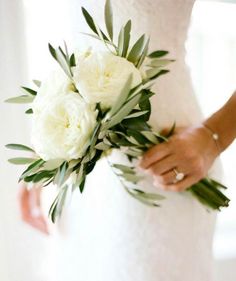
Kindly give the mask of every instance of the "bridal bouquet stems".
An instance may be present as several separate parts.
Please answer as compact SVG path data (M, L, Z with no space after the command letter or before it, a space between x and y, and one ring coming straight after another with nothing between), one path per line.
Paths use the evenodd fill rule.
M69 53L67 46L55 48L49 44L49 50L52 56L59 64L58 70L54 72L43 82L33 80L37 89L22 87L24 95L8 99L7 102L14 103L31 103L30 108L24 113L32 115L32 128L31 139L33 148L19 144L8 144L7 148L27 151L33 156L25 158L13 158L8 160L14 164L29 164L21 175L19 180L35 183L39 182L46 186L52 183L58 186L58 193L49 211L52 221L61 214L69 186L73 189L79 188L83 193L87 175L92 172L98 160L102 157L107 155L111 150L118 149L128 158L130 165L115 163L110 163L113 170L120 179L126 191L136 199L145 204L152 206L159 206L164 197L156 193L148 193L136 187L143 178L136 170L134 162L138 158L151 147L165 141L174 131L174 127L170 130L169 135L164 137L153 129L148 122L151 112L151 106L150 99L154 94L151 89L154 82L162 75L168 73L166 66L173 61L165 57L169 53L163 50L149 51L149 40L144 33L135 43L131 45L131 30L132 24L130 20L121 28L116 41L113 32L113 15L110 1L106 1L105 8L105 18L106 32L102 31L86 9L82 8L83 15L88 25L93 33L88 35L100 40L104 45L104 51L89 49L84 52ZM223 185L209 178L205 178L187 189L202 203L213 210L228 206L229 199L220 191Z

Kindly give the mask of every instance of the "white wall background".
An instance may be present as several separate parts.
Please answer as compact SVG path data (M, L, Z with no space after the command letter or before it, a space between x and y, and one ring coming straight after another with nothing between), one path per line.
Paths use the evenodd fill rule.
M45 237L21 222L17 201L17 178L21 170L7 163L7 159L12 157L12 152L8 151L4 148L4 144L15 142L29 144L28 136L27 117L22 113L22 109L18 106L3 103L3 101L11 96L19 95L19 85L28 83L28 76L27 69L28 65L26 48L25 43L24 16L24 9L22 1L14 0L7 1L0 0L0 93L0 155L1 159L0 170L0 281L28 281L32 280L37 281L42 281L43 268L41 266L41 262L44 258L47 241Z

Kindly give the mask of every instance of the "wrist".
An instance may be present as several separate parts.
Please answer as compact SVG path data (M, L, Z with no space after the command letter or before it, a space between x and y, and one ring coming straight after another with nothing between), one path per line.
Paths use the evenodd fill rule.
M235 115L236 101L236 92L235 92L226 104L220 109L202 123L209 128L210 128L210 130L218 135L218 139L217 142L220 148L220 152L223 152L234 140L236 136Z
M211 138L215 144L216 149L217 147L218 153L219 154L221 154L222 150L223 151L220 141L220 137L218 133L218 132L213 129L205 122L206 123L202 123L203 128L207 131L208 131L209 134Z
M205 147L210 155L214 158L217 158L221 153L222 152L219 141L219 135L206 125L207 124L202 123L199 128L200 133L202 136L204 140L204 143Z

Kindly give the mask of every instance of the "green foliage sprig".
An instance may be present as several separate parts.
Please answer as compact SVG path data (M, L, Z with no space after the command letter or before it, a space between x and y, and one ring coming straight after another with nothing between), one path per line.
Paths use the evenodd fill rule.
M137 173L134 162L146 151L153 146L166 141L174 133L175 123L166 137L153 130L149 123L151 112L151 104L150 99L154 94L151 89L152 83L161 76L169 72L166 66L175 60L165 58L169 52L164 50L156 50L149 53L149 39L144 34L131 46L132 21L128 20L118 33L117 42L114 41L113 15L111 2L107 0L105 6L104 14L105 18L106 32L101 29L86 9L82 7L82 13L89 27L93 33L88 35L101 41L113 54L125 58L139 68L143 67L144 75L142 83L135 88L131 88L132 82L132 75L129 76L119 96L110 110L102 110L100 104L96 104L97 116L97 124L90 139L86 150L82 158L66 161L62 159L56 159L45 161L37 156L25 158L13 158L8 160L14 164L29 164L21 175L19 180L36 183L40 182L44 187L52 183L58 186L58 194L50 208L49 213L53 223L61 214L70 184L72 191L79 187L81 194L84 190L87 175L92 172L98 160L114 149L121 150L130 162L130 166L108 162L129 195L149 206L159 207L164 197L158 194L149 193L137 188L143 177ZM213 179L205 178L188 189L200 202L209 208L218 210L222 207L228 207L229 200L220 190L227 188ZM49 52L73 83L73 73L72 69L76 64L75 55L68 53L67 46L55 48L49 43ZM32 103L38 91L25 87L21 87L25 94L18 97L7 99L8 103ZM20 144L9 144L6 148L26 151L32 155L34 149ZM34 79L34 84L38 87L42 86L40 81ZM31 107L26 113L33 113Z

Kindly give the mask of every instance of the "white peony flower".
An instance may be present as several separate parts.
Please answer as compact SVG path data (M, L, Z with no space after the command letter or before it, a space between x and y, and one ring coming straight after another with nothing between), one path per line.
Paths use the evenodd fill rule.
M50 104L53 98L58 96L61 95L67 94L69 92L74 91L74 86L72 82L69 78L63 71L62 69L58 69L50 74L48 78L44 81L42 83L34 100L33 105L34 112L40 111L45 108L48 104Z
M34 112L32 126L32 143L37 154L44 160L57 159L64 159L68 161L72 159L77 159L82 157L88 147L90 138L96 125L96 121L97 113L93 106L88 104L80 97L78 93L70 92L65 93L67 94L55 96L49 101L47 96L45 96L47 105L44 109ZM44 96L40 97L43 101Z
M92 47L89 47L85 49L75 49L74 51L76 66L78 63L78 62L84 58L85 58L91 55L93 51L92 52Z
M126 59L115 55L109 52L89 52L84 56L80 56L78 60L77 65L73 70L75 84L80 93L86 101L92 103L96 103L100 102L103 108L107 108L111 107L117 99L122 89L130 74L133 74L132 88L141 83L142 79L139 70L130 62Z

